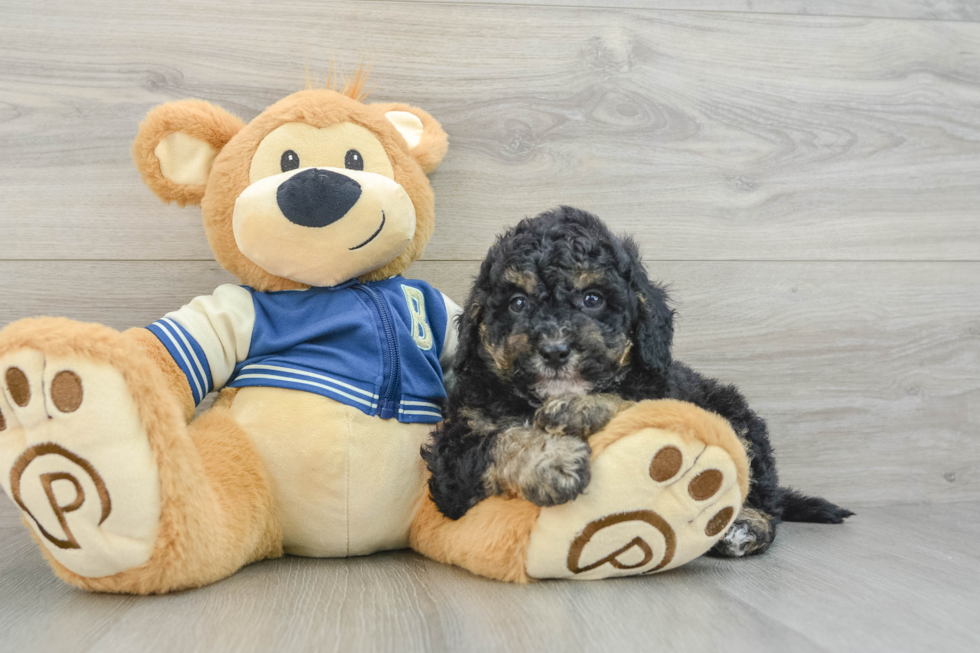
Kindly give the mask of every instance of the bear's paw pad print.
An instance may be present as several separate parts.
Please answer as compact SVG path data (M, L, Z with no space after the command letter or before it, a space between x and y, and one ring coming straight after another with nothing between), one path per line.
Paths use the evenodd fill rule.
M110 365L81 357L59 359L37 349L21 348L0 356L0 484L23 514L39 541L60 564L80 576L95 577L112 575L146 562L151 555L160 513L159 475L137 407L122 375Z
M659 572L679 566L708 551L725 533L737 514L741 501L735 463L722 448L694 440L687 440L670 431L648 428L624 437L610 445L592 463L592 481L584 493L568 504L543 509L532 533L528 551L527 572L531 578L561 578L592 579Z

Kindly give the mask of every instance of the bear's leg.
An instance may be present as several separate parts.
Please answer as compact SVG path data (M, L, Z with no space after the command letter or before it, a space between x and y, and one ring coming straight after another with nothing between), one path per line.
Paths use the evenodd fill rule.
M460 566L476 574L501 581L525 583L530 580L526 567L528 547L532 531L541 513L541 508L524 499L493 496L480 501L458 520L451 520L442 514L428 495L416 515L410 531L410 543L414 550L437 561Z
M135 340L104 326L59 319L18 321L0 332L0 483L22 512L25 521L56 573L68 582L90 590L133 593L158 593L202 585L224 577L251 561L280 554L281 548L265 471L243 432L235 425L222 401L188 428L180 400L173 394L168 377Z
M417 551L440 561L456 564L484 576L514 582L548 578L591 579L658 572L677 567L708 551L727 532L748 492L748 462L745 451L728 422L691 404L671 400L643 401L619 414L601 431L588 438L592 451L592 479L582 494L571 502L543 509L517 498L492 497L479 503L457 521L447 519L428 501L422 506L412 527L412 545Z

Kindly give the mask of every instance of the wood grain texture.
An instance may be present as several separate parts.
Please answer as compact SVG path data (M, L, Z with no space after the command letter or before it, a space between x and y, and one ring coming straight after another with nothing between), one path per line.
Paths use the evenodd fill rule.
M467 0L472 3L485 4L577 6L586 7L621 8L783 14L819 16L841 16L918 19L923 20L980 21L980 6L973 0L634 0ZM458 2L458 0L407 0L425 2Z
M266 105L303 86L304 63L322 80L331 56L349 67L363 60L373 64L374 100L405 100L427 108L442 121L452 139L449 156L434 178L439 224L426 256L432 260L477 259L502 226L561 202L593 209L617 228L637 232L661 260L980 260L980 23L751 14L498 5L356 2L249 5L247 12L232 0L209 3L133 1L105 11L96 3L59 1L40 4L5 1L0 33L0 259L210 259L200 231L198 210L163 206L143 188L128 156L137 121L153 106L168 100L202 96L250 119Z
M741 560L699 559L684 567L655 577L596 582L552 581L522 587L490 582L404 551L336 561L290 558L253 565L226 580L203 589L162 597L127 597L89 594L66 587L50 573L8 501L0 504L0 651L335 651L652 651L811 652L822 651L975 651L980 645L977 539L977 503L866 508L843 526L784 525L773 548L764 556Z
M651 275L669 284L678 310L675 356L705 373L737 383L769 423L784 483L843 502L884 503L980 499L980 308L980 263L817 263L651 262ZM0 262L0 324L26 315L61 314L75 319L101 321L119 329L148 324L191 299L233 279L213 262ZM419 262L409 273L432 283L463 304L477 262Z

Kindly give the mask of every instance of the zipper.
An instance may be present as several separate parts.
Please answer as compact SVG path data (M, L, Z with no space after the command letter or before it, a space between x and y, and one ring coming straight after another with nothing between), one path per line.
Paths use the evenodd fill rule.
M384 419L397 418L397 402L395 398L400 388L400 365L396 349L396 336L393 323L388 308L378 292L364 284L354 286L370 297L383 328L383 383L379 394L378 415Z

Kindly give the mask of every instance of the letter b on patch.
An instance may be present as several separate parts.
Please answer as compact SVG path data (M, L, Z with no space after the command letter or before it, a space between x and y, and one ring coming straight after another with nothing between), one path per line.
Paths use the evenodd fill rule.
M433 343L432 331L426 319L425 300L422 291L414 287L402 284L402 288L406 299L408 309L412 319L411 331L413 339L418 347L424 351L431 350Z

